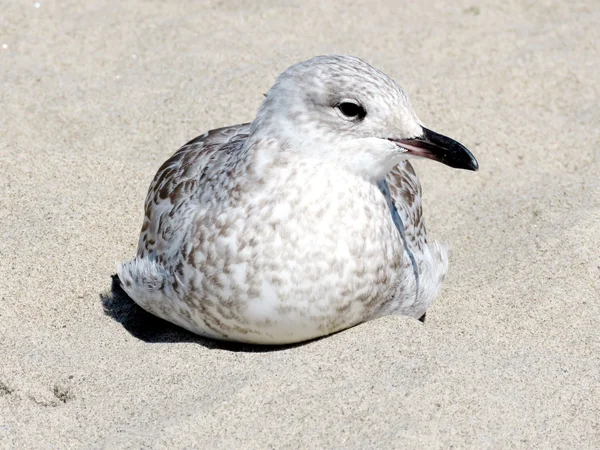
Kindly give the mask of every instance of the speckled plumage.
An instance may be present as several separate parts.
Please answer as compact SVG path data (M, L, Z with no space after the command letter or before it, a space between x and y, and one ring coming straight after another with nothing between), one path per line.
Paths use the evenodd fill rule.
M297 342L325 335L392 312L420 318L435 298L447 271L447 250L436 243L428 243L422 215L420 183L407 158L414 156L396 141L417 137L424 132L403 91L390 78L359 59L346 56L318 57L291 67L278 78L252 123L212 130L185 145L162 165L150 186L136 258L117 267L121 284L130 297L147 311L201 335L221 339L268 344ZM365 119L346 117L339 109L340 102L349 100L363 105L367 113ZM393 219L393 209L399 214L400 226ZM389 200L385 194L385 184L389 190Z

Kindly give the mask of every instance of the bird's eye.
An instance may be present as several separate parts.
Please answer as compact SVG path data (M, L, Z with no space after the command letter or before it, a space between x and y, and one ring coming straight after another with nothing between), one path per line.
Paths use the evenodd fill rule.
M366 116L366 112L364 108L360 105L355 103L349 102L343 102L338 104L338 108L346 117L356 119L362 119Z

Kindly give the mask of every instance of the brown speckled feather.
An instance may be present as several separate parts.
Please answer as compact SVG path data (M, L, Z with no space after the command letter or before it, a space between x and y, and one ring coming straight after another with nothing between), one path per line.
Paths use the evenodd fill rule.
M422 209L422 203L421 186L418 178L410 162L406 161L402 161L397 165L394 168L386 177L392 199L402 220L404 226L407 245L413 252L421 252L427 243L426 231L423 218Z
M193 209L196 204L192 198L200 194L198 187L202 183L204 195L210 190L210 184L207 179L213 173L223 168L232 152L239 151L248 134L249 123L211 130L185 144L159 168L151 184L145 203L145 215L138 245L137 257L144 257L153 253L160 262L169 247L174 248L173 239L177 231L170 226L163 226L163 222L176 223L180 226L187 226L187 223L167 220L175 215L179 217L193 217L185 213L184 209Z

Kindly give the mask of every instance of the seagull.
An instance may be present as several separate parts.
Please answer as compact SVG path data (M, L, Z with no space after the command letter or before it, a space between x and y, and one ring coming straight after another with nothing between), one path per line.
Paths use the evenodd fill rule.
M264 98L253 122L212 130L188 142L161 166L151 184L145 203L145 215L135 258L116 267L123 290L144 310L204 337L257 344L290 344L325 336L382 316L396 314L422 320L440 289L448 268L447 246L428 240L422 214L421 186L410 160L427 158L455 168L478 171L478 162L468 149L456 141L423 127L403 90L394 80L359 58L342 55L317 56L292 66L282 73Z

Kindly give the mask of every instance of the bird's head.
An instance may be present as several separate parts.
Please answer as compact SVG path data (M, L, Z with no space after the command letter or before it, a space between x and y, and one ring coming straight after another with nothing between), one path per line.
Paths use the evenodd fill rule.
M290 67L279 76L275 84L268 92L251 127L251 132L277 137L288 151L298 152L309 157L325 159L370 180L380 180L401 160L412 158L426 158L438 161L452 167L470 170L478 170L478 163L469 150L456 141L427 129L420 123L404 91L387 75L358 58L349 56L334 55L316 57Z

